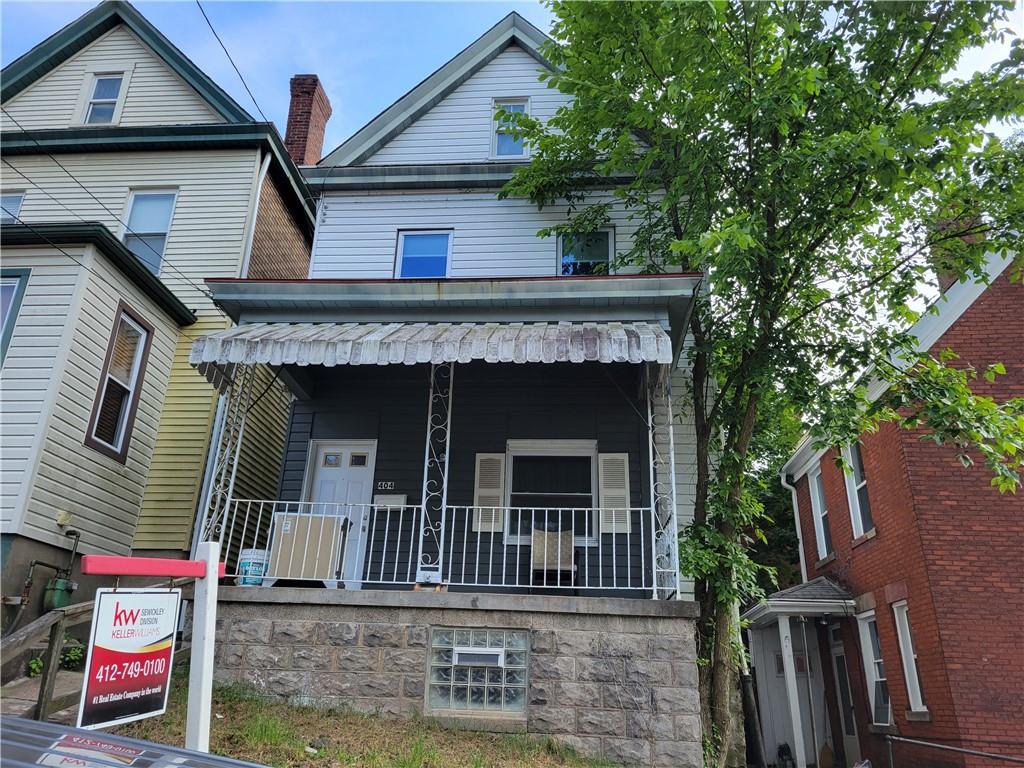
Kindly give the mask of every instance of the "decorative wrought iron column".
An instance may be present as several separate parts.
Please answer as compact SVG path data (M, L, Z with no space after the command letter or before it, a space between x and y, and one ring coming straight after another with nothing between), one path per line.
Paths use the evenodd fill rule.
M647 411L652 515L651 545L654 577L652 595L656 599L681 598L680 589L674 427L674 415L671 396L671 378L668 366L661 366L657 376L652 376L652 368L647 368Z
M216 452L206 498L202 502L206 514L199 541L216 540L223 545L224 530L229 511L245 429L246 417L251 405L253 384L257 373L257 366L236 365L221 396L223 418L218 441L210 448Z
M454 363L431 364L424 465L424 473L416 577L418 583L440 583L442 579L445 536L448 478L451 435L451 402L454 374Z

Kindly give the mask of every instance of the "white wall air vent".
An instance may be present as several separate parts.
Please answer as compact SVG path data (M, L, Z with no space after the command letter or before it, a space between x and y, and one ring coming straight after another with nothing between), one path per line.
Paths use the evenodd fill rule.
M505 667L505 648L455 647L453 663L458 666Z

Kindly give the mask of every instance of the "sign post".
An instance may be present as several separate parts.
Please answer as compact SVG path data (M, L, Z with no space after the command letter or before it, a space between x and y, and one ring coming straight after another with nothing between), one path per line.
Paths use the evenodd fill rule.
M101 589L97 591L77 725L89 729L117 725L165 713L167 703L176 629L181 599L181 590L142 589L126 590Z
M157 589L115 589L98 590L86 670L87 675L79 712L79 726L97 728L160 714L165 711L181 590ZM208 752L211 713L217 594L217 579L224 576L224 564L220 562L220 543L203 541L197 548L197 560L87 555L82 557L81 568L83 575L145 576L176 578L194 578L193 625L186 734L186 748ZM124 701L133 702L130 713L95 708ZM164 681L159 691L153 691L160 675ZM158 694L162 696L159 709L152 706ZM160 648L149 648L146 641L159 643ZM118 655L105 661L111 650Z

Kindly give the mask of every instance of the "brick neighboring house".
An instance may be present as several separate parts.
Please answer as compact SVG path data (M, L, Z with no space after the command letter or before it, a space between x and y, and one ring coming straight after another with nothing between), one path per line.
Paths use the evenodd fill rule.
M1024 754L1024 654L1021 633L1024 608L1024 501L1019 494L999 494L984 466L963 467L952 448L921 439L924 432L887 425L846 450L857 471L847 476L836 465L836 449L817 451L806 441L783 468L784 484L793 486L804 584L776 594L747 612L766 750L773 761L781 744L789 745L798 766L816 764L826 743L843 766L867 757L876 766L890 765L885 735L1019 757ZM972 388L999 401L1024 395L1024 284L1010 282L1006 260L990 258L991 285L955 284L946 291L936 314L926 315L915 329L922 346L935 353L948 348L979 370L1002 361L1007 373L990 383L979 377ZM895 741L892 748L894 766L1001 766L1006 762Z

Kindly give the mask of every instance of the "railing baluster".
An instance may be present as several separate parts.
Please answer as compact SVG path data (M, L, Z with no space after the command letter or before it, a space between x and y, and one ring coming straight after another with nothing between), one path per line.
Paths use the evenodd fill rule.
M612 518L612 584L613 588L618 588L617 573L617 548L618 520L613 509Z
M390 513L387 511L385 519L384 541L380 565L379 576L379 581L384 582L384 564L386 559L384 555L387 551L389 539L390 525Z

